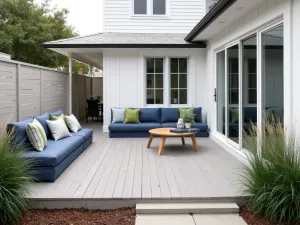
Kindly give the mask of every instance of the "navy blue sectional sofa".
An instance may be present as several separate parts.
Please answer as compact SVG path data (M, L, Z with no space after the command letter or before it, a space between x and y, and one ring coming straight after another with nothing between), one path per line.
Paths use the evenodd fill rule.
M165 127L177 127L177 123L179 118L179 112L178 108L140 108L140 124L126 123L128 124L122 123L111 123L108 128L109 130L109 138L118 138L141 137L149 137L149 130L151 129ZM202 122L202 109L203 108L199 107L194 109L194 113L196 114L195 119L195 123L191 125L194 128L198 128L201 130L195 135L198 137L207 137L209 136L207 124Z
M55 116L61 115L64 112L60 110L53 113L46 113L41 116L34 117L39 121L43 127L46 133L48 139L47 141L47 145L44 150L40 152L30 148L23 153L23 157L32 160L34 164L33 172L37 180L42 181L55 181L58 176L91 144L93 140L93 129L83 129L75 133L71 133L72 137L63 138L63 139L56 141L53 139L45 121L50 119L50 115ZM26 146L30 146L30 142L27 136L26 131L26 127L28 123L32 122L34 118L33 118L29 118L23 121L10 123L7 126L9 132L13 131L14 140L17 144L21 144Z

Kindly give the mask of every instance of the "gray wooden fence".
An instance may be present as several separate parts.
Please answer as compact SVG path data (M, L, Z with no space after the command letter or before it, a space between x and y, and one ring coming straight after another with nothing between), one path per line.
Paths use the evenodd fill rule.
M62 72L47 68L10 60L4 60L0 59L0 120L20 121L29 117L43 114L45 112L54 111L60 109L67 110L67 99L68 87L67 83L68 81L67 73Z
M35 116L40 115L46 112L52 112L61 109L68 113L68 73L63 72L48 68L11 60L0 59L0 122L18 121ZM98 79L80 75L73 75L72 84L72 109L74 115L81 119L85 118L85 113L87 105L85 100L93 96L93 83L92 79Z

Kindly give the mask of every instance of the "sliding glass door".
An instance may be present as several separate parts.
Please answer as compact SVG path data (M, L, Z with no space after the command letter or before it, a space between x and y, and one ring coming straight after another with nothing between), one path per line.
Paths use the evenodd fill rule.
M216 53L216 99L217 131L225 136L226 140L235 147L241 150L247 148L243 141L243 135L254 135L250 132L252 126L263 127L263 120L271 115L283 122L283 114L284 110L283 105L284 94L283 85L283 24L265 31L259 31L251 36L239 40L238 44L228 46L222 51Z

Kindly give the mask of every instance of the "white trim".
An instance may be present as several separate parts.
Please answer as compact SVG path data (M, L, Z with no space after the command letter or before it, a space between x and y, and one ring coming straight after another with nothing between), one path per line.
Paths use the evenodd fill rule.
M240 161L240 162L245 163L247 162L246 154L244 152L237 149L228 143L225 139L226 138L222 138L220 134L219 136L219 133L210 133L210 139L211 139L217 143L219 145L225 150L228 152Z
M68 109L70 116L72 113L72 53L69 53L69 70L68 68L69 74L69 78L68 76L69 80L68 78L69 83L68 88L69 86L68 91L68 99L69 109Z
M239 128L238 132L239 132L238 142L239 150L243 149L242 148L243 129L243 121L244 123L243 114L243 55L242 40L239 40L238 49L238 64L239 68L238 69L239 72L238 77L238 88L239 98L238 96L239 101L238 105L239 109Z
M108 126L107 125L103 125L103 131L104 133L108 133L109 131Z

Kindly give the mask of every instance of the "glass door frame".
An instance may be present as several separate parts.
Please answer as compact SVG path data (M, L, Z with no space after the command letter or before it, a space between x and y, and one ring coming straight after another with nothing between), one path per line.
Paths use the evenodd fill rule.
M243 120L243 103L243 54L243 41L251 37L256 35L256 41L257 49L256 53L257 61L257 117L257 123L258 135L262 134L263 128L263 109L264 101L263 103L262 80L262 74L263 70L262 65L263 54L262 45L262 34L277 27L284 25L284 21L282 19L274 21L263 27L250 32L240 37L236 40L225 45L225 46L214 51L214 55L215 81L215 88L217 88L217 59L217 54L225 50L225 115L225 136L216 129L216 132L225 138L227 143L241 151L246 152L242 145L243 133L243 123L239 122L239 142L238 144L228 138L228 124L229 120L228 113L228 56L227 49L233 46L238 45L239 85L239 121L244 121ZM218 119L217 116L217 103L215 109L216 122ZM217 121L215 124L216 128L217 128ZM258 142L258 151L260 146ZM219 98L219 96L216 97ZM285 112L285 106L284 109ZM283 114L286 115L286 113Z

